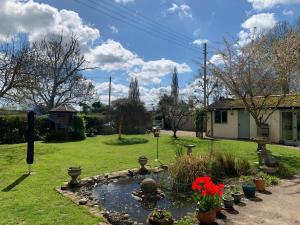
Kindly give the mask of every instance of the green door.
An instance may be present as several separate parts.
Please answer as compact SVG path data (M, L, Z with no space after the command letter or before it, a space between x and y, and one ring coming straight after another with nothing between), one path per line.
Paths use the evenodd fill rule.
M238 138L241 139L250 139L250 115L248 111L243 110L239 110L238 113Z

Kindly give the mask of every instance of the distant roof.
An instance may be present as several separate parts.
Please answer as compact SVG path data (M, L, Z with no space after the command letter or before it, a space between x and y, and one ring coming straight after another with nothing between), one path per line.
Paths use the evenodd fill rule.
M62 104L50 110L50 112L77 112L73 107L67 104Z
M278 108L300 108L300 95L299 93L297 94L289 94L285 96L275 95L268 96L266 102L264 103L264 107L271 108L275 108L280 98L282 97L278 106ZM246 107L241 99L240 99L221 98L210 105L209 104L209 108L210 110L219 109L243 109ZM262 101L264 101L264 96L255 96L254 101L258 104L256 105L262 104Z

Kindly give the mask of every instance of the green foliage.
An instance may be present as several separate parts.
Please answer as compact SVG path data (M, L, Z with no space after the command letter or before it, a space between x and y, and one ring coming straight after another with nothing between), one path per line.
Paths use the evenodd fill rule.
M83 116L85 123L86 130L88 131L92 129L93 129L93 132L97 135L103 134L104 126L104 116L100 114L101 115L85 115Z
M52 130L47 133L45 137L45 141L48 142L61 142L68 141L83 140L86 138L85 133L85 127L84 120L82 116L77 116L76 114L73 119L73 126L71 131L65 130Z
M171 212L163 209L159 209L155 208L152 212L151 215L156 218L159 219L168 219L172 218L172 216Z
M175 153L176 157L182 157L184 155L184 151L182 146L177 144L175 149Z
M113 139L105 141L104 143L110 145L128 145L141 144L146 143L150 140L143 138L126 138L122 137L121 139L117 138L119 139Z
M212 162L212 166L217 168L211 168L214 172L218 171L222 171L224 173L222 174L215 174L215 176L221 175L232 176L234 177L244 175L249 175L252 171L251 164L250 166L249 160L236 158L233 154L227 153L215 153L213 157L214 161Z
M12 116L1 116L0 119L0 143L5 143L9 144L14 143L20 143L25 142L26 133L27 125L27 119L26 115L14 115Z

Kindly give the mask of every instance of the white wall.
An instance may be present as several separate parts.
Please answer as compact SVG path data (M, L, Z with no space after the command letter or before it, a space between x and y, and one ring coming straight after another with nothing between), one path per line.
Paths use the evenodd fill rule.
M213 122L213 136L215 137L219 137L237 139L238 137L238 110L228 110L228 122L225 124L217 124ZM270 141L272 142L276 142L276 143L280 141L281 131L281 124L280 126L281 121L280 110L276 110L270 117L267 122L269 124L270 132ZM252 116L250 116L250 139L255 138L253 139L257 138L257 127L254 120ZM207 118L207 129L209 136L211 133L211 119L214 120L214 112L213 114L212 112L213 118L211 118L211 114L209 111Z

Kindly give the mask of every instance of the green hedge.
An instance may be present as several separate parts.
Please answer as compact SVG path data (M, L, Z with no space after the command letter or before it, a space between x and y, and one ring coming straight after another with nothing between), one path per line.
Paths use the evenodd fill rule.
M84 119L80 116L75 116L74 123L72 131L66 134L64 131L56 131L54 130L50 131L51 123L48 118L48 115L41 116L35 116L35 140L56 141L81 140L85 139L85 124ZM27 114L21 114L19 115L0 115L0 144L22 143L26 141L27 125Z
M89 115L83 115L85 122L86 131L89 136L100 135L107 135L116 133L115 129L112 127L105 124L105 119L104 115L100 114L93 114Z
M84 120L82 116L74 116L73 128L72 129L70 132L66 132L62 130L52 130L46 133L45 140L47 142L61 142L68 141L83 140L86 138L85 133L85 124Z

